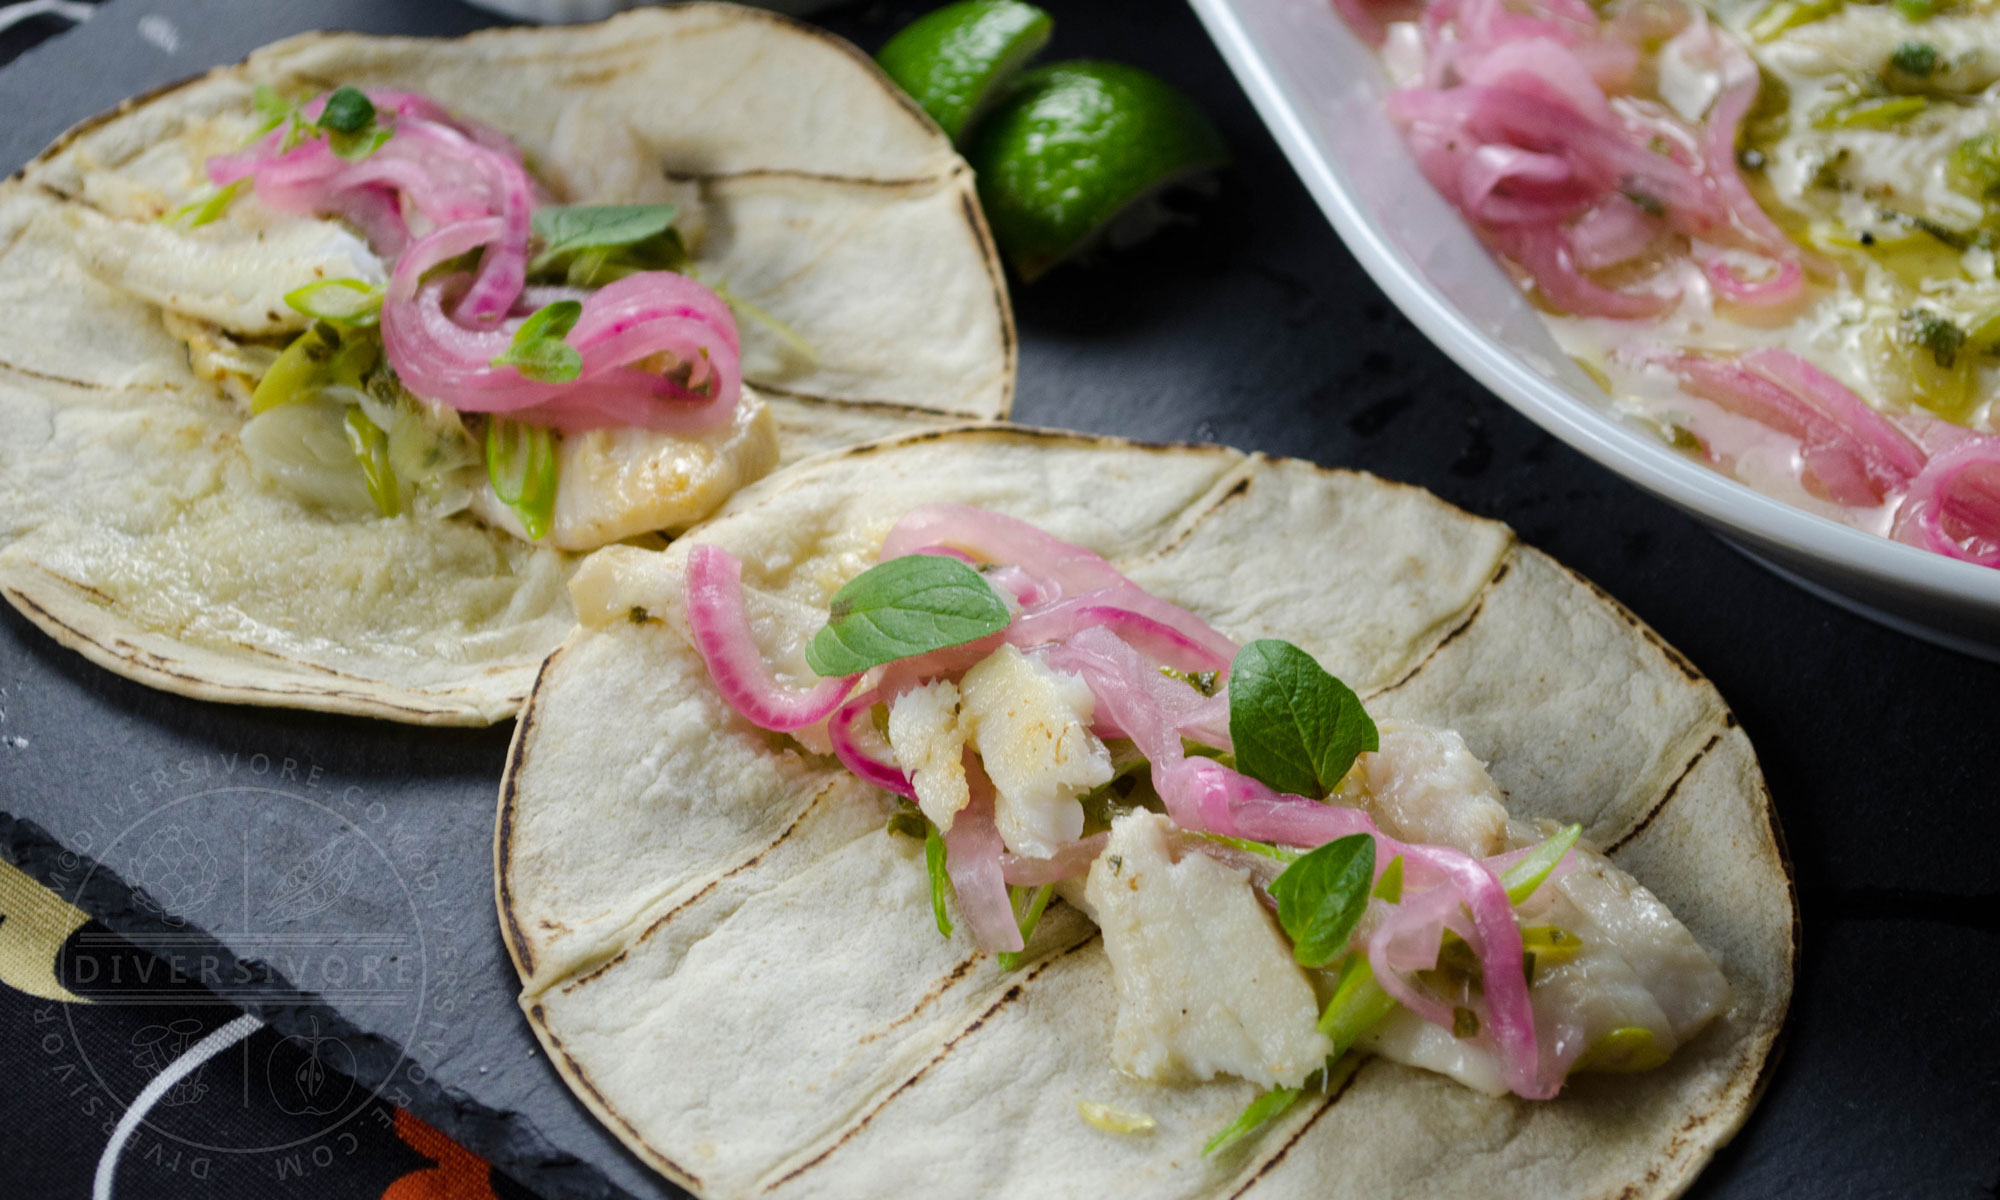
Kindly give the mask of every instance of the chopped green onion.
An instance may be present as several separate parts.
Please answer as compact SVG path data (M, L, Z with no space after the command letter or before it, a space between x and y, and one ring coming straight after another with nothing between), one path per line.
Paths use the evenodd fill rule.
M1303 1094L1302 1088L1275 1088L1254 1099L1237 1118L1212 1137L1204 1146L1201 1152L1203 1157L1211 1156L1237 1143L1265 1124L1283 1115Z
M366 481L368 491L382 516L394 517L400 509L399 487L388 457L388 440L386 434L370 421L359 405L347 409L345 424L348 439Z
M1889 58L1889 65L1897 71L1910 76L1923 77L1932 74L1938 66L1939 53L1936 47L1927 42L1915 41L1905 41L1897 46Z
M1518 906L1532 896L1577 841L1581 832L1581 826L1573 824L1565 827L1526 856L1502 872L1500 879L1512 903Z
M1287 847L1226 835L1195 831L1186 831L1196 837L1246 852L1256 854L1282 862L1291 863L1302 857L1301 852Z
M1815 122L1816 127L1823 129L1876 128L1898 124L1922 113L1930 107L1930 98L1923 96L1894 96L1892 97L1864 99L1840 104L1820 115Z
M1827 18L1845 7L1845 0L1781 0L1766 7L1748 24L1748 31L1756 41L1767 41L1790 29Z
M998 963L1002 970L1011 971L1017 969L1026 956L1027 945L1054 891L1054 883L1049 883L1035 889L1025 914L1020 913L1020 897L1029 890L1025 888L1015 888L1013 899L1023 943L1023 949L1018 952L1002 952L997 955Z
M1384 869L1371 894L1373 898L1381 899L1389 903L1399 903L1401 899L1404 870L1404 856L1396 855Z
M335 279L319 281L291 291L284 296L286 304L300 313L341 326L370 326L378 323L383 297L381 289L357 279Z
M1157 1123L1151 1116L1118 1108L1110 1105L1088 1100L1079 1100L1077 1104L1078 1110L1083 1119L1094 1127L1107 1132L1121 1134L1148 1134L1154 1131Z
M1670 1056L1658 1046L1651 1030L1643 1027L1623 1027L1610 1031L1590 1046L1571 1068L1571 1072L1590 1071L1625 1073L1651 1070L1665 1063Z
M497 417L487 424L486 449L488 473L497 497L515 511L530 539L540 541L551 528L557 481L557 469L552 434L547 428Z
M1920 23L1935 15L1937 8L1936 0L1895 0L1895 9L1910 23Z
M526 378L537 382L560 383L575 381L582 373L582 359L577 350L561 340L574 328L582 313L582 304L575 300L560 300L543 307L528 317L518 329L508 349L491 361L492 367L513 366Z
M1359 1038L1390 1015L1397 1007L1396 1002L1380 985L1365 954L1354 953L1348 956L1341 965L1334 991L1316 1026L1333 1043L1329 1060L1337 1060L1349 1050Z
M935 826L927 825L925 836L925 854L934 917L940 935L949 940L954 929L947 910L946 898L952 887L946 867L946 849L941 835Z
M253 109L260 118L261 122L252 140L269 132L293 117L296 112L296 106L282 97L275 89L265 84L257 84L253 91Z
M293 340L265 373L252 394L250 405L251 415L259 415L278 406L304 398L323 379L323 373L341 347L341 338L330 324L316 323Z
M1532 986L1535 973L1544 966L1556 966L1573 959L1581 950L1584 943L1578 935L1554 925L1525 927L1521 931L1524 954L1524 974Z
M1949 160L1948 174L1961 189L1977 198L1984 198L2000 188L2000 135L1985 133L1966 139L1955 148Z
M247 176L219 189L214 189L170 211L165 218L167 222L191 229L201 227L218 219L230 205L250 185Z

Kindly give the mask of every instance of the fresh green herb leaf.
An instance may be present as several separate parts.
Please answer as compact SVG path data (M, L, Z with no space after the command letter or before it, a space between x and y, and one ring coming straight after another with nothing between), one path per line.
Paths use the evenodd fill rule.
M538 541L548 533L552 521L557 482L557 469L553 436L547 428L495 416L487 424L485 443L488 474L497 497L515 511L530 539Z
M219 189L212 189L166 214L165 221L190 229L201 227L218 219L241 193L250 186L247 176Z
M1502 873L1500 880L1513 904L1519 905L1531 897L1575 844L1581 833L1580 825L1572 824L1565 827Z
M935 827L927 825L925 836L925 857L930 886L931 900L936 925L941 936L949 940L954 929L947 910L946 898L952 887L946 867L946 849L942 836Z
M400 509L400 490L388 456L388 436L370 420L359 405L348 407L344 425L349 442L366 482L368 491L382 517L394 517Z
M317 123L321 129L344 134L357 134L375 122L376 107L363 92L351 86L340 86L329 95Z
M956 559L932 555L908 555L881 563L849 581L833 598L829 620L806 649L807 662L819 675L831 677L855 674L892 661L969 642L1003 630L1012 618L1003 600L977 571Z
M1372 897L1394 904L1401 901L1404 870L1404 856L1398 855L1391 859L1371 893Z
M1230 730L1234 743L1237 769L1282 792L1322 799L1335 788L1359 755L1379 747L1377 729L1353 691L1322 668L1309 654L1286 642L1264 638L1239 650L1230 674Z
M554 383L571 382L580 376L582 369L581 354L562 340L574 327L582 314L582 304L575 300L558 300L530 315L518 329L508 349L491 361L494 367L513 366L524 377L537 382Z
M672 226L678 214L674 204L637 205L545 206L534 211L531 220L531 231L541 247L528 266L529 275L541 279L560 273L569 286L598 287L639 270L676 269L685 263L686 249Z
M1902 74L1917 77L1928 76L1936 70L1939 62L1939 53L1936 47L1930 43L1918 41L1904 41L1894 50L1889 59L1889 65Z
M1023 942L1023 950L1018 952L1002 952L997 955L998 964L1003 971L1012 971L1017 969L1025 959L1027 945L1054 891L1054 884L1050 883L1034 889L1020 887L1011 889L1013 903ZM1022 897L1028 897L1028 905L1024 914L1021 909Z
M1211 1156L1224 1150L1252 1134L1259 1128L1283 1115L1303 1094L1302 1088L1276 1088L1254 1099L1237 1118L1212 1137L1204 1146L1201 1152L1203 1157Z
M284 296L285 303L299 313L343 327L371 326L378 323L383 294L381 289L358 279L336 279L319 281L291 291Z
M1333 1043L1329 1061L1335 1061L1348 1052L1359 1038L1390 1015L1397 1008L1396 1001L1379 985L1366 955L1352 954L1342 962L1335 989L1318 1022L1318 1029Z
M371 127L359 133L351 134L334 132L328 134L328 144L331 151L337 156L348 162L358 162L366 159L393 137L393 131L382 127Z
M1357 833L1328 843L1293 861L1268 888L1277 905L1279 923L1292 942L1295 960L1305 967L1323 967L1345 952L1348 940L1366 908L1374 875L1375 847L1372 837Z

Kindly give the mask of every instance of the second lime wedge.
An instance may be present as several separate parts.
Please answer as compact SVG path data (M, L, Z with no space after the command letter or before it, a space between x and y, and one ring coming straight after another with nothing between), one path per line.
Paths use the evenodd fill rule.
M1051 17L1040 9L1017 0L968 0L927 13L900 31L877 55L877 64L957 142L1003 85L1048 42L1052 27Z
M1205 112L1172 85L1141 69L1111 62L1080 60L1054 64L1024 73L981 123L967 155L976 171L982 204L1000 245L1023 280L1032 280L1091 242L1166 189L1228 162L1227 148Z

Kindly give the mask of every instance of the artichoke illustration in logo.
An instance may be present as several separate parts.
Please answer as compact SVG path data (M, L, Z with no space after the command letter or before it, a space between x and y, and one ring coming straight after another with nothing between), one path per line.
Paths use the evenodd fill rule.
M194 1018L181 1018L164 1025L146 1025L132 1035L131 1043L135 1048L134 1065L144 1071L158 1073L187 1051L204 1033L203 1023ZM157 1103L169 1107L197 1103L208 1089L202 1078L206 1066L196 1069L178 1080Z
M170 926L179 927L185 923L185 915L213 898L220 881L218 860L204 839L184 825L168 824L154 835L134 871L134 897L142 907L158 916Z
M273 1046L266 1063L266 1083L279 1110L291 1115L332 1115L339 1111L353 1091L357 1064L350 1049L337 1037L319 1035L317 1017L310 1017L310 1034L285 1036Z
M267 918L276 923L295 922L325 910L346 896L356 877L358 855L361 845L359 839L343 834L334 838L314 853L292 867L283 878L268 906Z

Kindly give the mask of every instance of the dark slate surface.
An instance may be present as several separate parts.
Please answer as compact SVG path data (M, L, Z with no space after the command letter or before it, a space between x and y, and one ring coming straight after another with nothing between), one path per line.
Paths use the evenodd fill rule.
M1476 513L1499 518L1618 596L1715 678L1758 746L1790 840L1804 909L1804 964L1785 1053L1761 1109L1695 1188L1698 1197L2000 1197L2000 890L1991 861L2000 823L2000 670L1877 628L1785 585L1681 517L1557 444L1470 382L1385 303L1322 221L1189 14L1179 8L1049 3L1059 19L1052 55L1117 57L1156 69L1201 98L1235 146L1239 162L1207 220L1092 271L1065 270L1016 295L1022 335L1020 419L1151 438L1218 440L1418 482ZM548 1068L517 1010L491 907L490 812L508 730L447 732L180 701L125 682L54 646L9 610L0 622L0 848L119 928L198 963L203 940L226 980L239 953L251 982L227 989L294 1031L317 1019L350 1049L359 1073L547 1197L672 1194L595 1125ZM315 26L418 33L455 33L485 22L475 11L438 0L113 0L86 28L48 43L0 72L0 162L18 165L67 125L131 93L195 73L274 37ZM827 23L872 50L917 7L877 4L836 10ZM375 953L393 958L401 981L373 991L329 974ZM128 893L122 875L182 901L176 927Z

